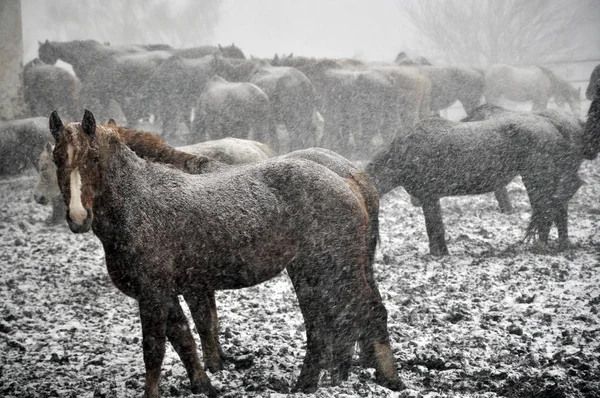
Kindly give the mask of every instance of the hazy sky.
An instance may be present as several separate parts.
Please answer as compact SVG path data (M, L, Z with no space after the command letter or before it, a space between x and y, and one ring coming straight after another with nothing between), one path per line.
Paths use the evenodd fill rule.
M414 42L413 31L404 20L399 0L223 0L219 20L212 38L207 38L203 44L229 44L233 42L244 50L245 54L271 58L275 53L280 53L324 57L359 57L374 60L393 60L399 51ZM110 32L91 32L81 37L67 38L60 34L60 27L50 22L45 14L52 3L47 3L43 0L22 0L24 39L24 61L27 62L37 56L37 41L52 40L92 39L100 40ZM118 44L128 38L120 29L115 29L111 43ZM174 0L172 4L183 1L202 1L198 0ZM131 23L127 29L135 29L135 23ZM92 23L104 23L93 19ZM188 45L197 45L197 41Z
M401 50L407 51L413 55L425 55L433 61L443 61L443 54L432 54L432 49L422 46L418 32L405 17L403 10L409 0L222 0L218 21L211 37L197 33L203 22L192 13L185 13L186 20L174 20L167 15L176 9L184 10L187 3L197 10L201 9L207 0L170 0L167 4L172 8L157 15L160 22L154 25L153 20L136 21L136 16L118 11L122 4L144 5L164 3L164 0L21 0L23 16L24 63L37 56L38 41L51 40L60 41L80 39L94 39L102 42L107 40L114 44L146 43L162 36L146 37L150 25L159 33L164 32L178 22L177 43L161 40L174 46L187 47L203 44L237 44L248 56L271 57L276 53L335 58L342 57L355 57L367 60L392 62ZM591 24L587 31L581 31L576 43L585 43L586 54L577 54L577 58L600 58L600 26ZM563 0L582 10L580 14L600 21L600 0ZM98 15L86 10L100 7L109 12ZM60 20L53 22L51 14Z
M225 0L222 7L221 20L215 32L215 40L222 43L234 42L248 53L263 57L271 57L275 53L293 53L297 55L324 57L365 57L372 60L387 60L392 61L400 50L411 44L415 37L412 29L403 18L399 0L378 0L374 1L354 0L275 0Z

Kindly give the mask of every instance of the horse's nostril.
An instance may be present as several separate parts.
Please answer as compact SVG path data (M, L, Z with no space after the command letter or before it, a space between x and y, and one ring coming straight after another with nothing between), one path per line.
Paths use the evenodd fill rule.
M48 202L46 197L41 195L34 195L34 200L39 204L45 205Z

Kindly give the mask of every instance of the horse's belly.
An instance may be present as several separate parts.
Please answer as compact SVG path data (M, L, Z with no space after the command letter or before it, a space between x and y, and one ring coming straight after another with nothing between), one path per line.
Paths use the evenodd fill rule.
M272 244L268 243L258 246L249 246L228 251L212 257L207 263L200 266L186 269L180 280L180 284L188 285L197 283L202 285L209 286L214 290L235 289L249 287L261 283L274 277L281 273L296 256L298 249L297 245L279 241Z

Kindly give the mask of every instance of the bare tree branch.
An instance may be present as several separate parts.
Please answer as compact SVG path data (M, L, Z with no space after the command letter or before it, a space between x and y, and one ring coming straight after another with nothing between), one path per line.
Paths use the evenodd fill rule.
M411 22L422 34L422 47L426 56L436 52L443 54L446 61L484 66L499 62L515 64L537 64L566 58L587 44L575 39L575 34L584 22L591 23L586 17L586 11L600 5L593 0L577 0L573 1L553 0L405 0L399 3Z

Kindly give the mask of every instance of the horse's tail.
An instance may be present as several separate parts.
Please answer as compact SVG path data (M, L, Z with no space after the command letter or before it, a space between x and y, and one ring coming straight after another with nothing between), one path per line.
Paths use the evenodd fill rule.
M379 195L373 182L367 173L363 172L351 172L350 174L352 179L356 184L364 201L365 208L369 219L368 238L368 250L367 275L372 275L376 248L377 245L380 240L379 229Z

